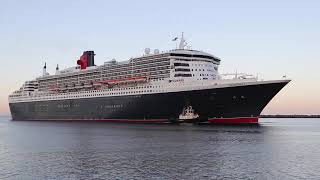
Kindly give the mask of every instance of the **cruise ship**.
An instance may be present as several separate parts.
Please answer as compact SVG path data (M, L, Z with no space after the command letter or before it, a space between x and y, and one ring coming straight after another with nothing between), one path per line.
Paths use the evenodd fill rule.
M21 88L15 91L8 97L12 120L30 120L81 121L131 122L150 123L174 123L193 122L216 123L258 123L260 113L269 102L290 80L282 78L275 80L260 80L256 77L245 74L219 74L218 71L221 59L213 55L202 51L187 48L183 35L179 38L180 42L175 49L161 52L157 49L152 52L148 47L142 56L119 62L113 59L99 66L94 63L95 51L85 51L75 63L75 67L59 70L58 64L54 75L49 74L45 64L42 75L32 80L26 81Z

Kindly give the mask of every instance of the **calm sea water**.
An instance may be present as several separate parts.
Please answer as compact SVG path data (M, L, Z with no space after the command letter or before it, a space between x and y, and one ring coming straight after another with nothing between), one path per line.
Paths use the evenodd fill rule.
M129 124L68 122L35 122L11 121L3 116L0 120L0 179L320 179L320 119L262 119L259 126L237 126L181 125Z

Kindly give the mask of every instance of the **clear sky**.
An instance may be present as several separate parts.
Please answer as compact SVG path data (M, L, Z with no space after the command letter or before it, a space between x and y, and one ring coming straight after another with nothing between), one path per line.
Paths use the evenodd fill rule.
M32 79L41 74L43 65L46 60L49 73L54 73L56 64L63 68L75 65L76 61L84 50L94 50L96 54L96 64L101 64L105 61L114 58L120 61L125 60L133 56L140 56L146 47L153 49L167 50L176 47L171 39L183 31L189 44L194 49L204 50L221 58L220 73L237 71L257 74L264 79L277 79L285 75L294 80L279 93L265 109L263 113L278 114L320 114L320 1L270 0L266 1L232 0L216 1L186 0L182 1L164 0L159 1L119 0L114 1L94 0L53 0L49 1L35 0L20 1L16 0L1 0L0 21L0 61L1 65L0 108L0 114L4 115L9 114L7 98L8 94L21 86L24 81Z

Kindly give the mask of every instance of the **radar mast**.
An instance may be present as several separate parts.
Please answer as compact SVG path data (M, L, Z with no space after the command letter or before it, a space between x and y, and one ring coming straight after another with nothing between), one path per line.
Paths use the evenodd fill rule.
M180 49L184 49L187 44L184 38L184 34L183 31L180 39L179 48Z

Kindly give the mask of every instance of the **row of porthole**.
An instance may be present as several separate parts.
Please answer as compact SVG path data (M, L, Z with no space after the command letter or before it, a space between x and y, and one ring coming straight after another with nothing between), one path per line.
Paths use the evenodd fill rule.
M158 90L158 91L147 90L146 92L145 90L143 91L126 92L111 93L105 94L97 94L100 95L112 95L129 94L137 93L150 92L162 92ZM120 90L137 89L142 89L152 87L156 87L160 88L160 86L148 86L144 87L140 86L141 87L136 87L126 88L117 89L115 90ZM73 97L82 97L97 96L95 95L86 95L82 96L71 96L71 97L75 98ZM91 91L87 92L83 92L87 94L90 93L99 92L97 91ZM70 96L64 96L65 97L61 97L58 99L63 98L70 98ZM52 98L41 98L40 99L44 100L48 99L49 100ZM80 92L77 92L77 94L80 94ZM30 99L33 100L38 100L36 99ZM70 94L68 95L72 95L74 94ZM51 95L49 96L53 96L55 95ZM58 98L54 98L52 99L56 99ZM109 89L108 91L110 91Z
M148 90L143 90L145 91L141 91L125 92L112 93L102 94L93 94L78 96L66 96L57 98L57 97L52 98L48 98L42 97L38 99L35 99L33 98L29 100L46 100L60 99L69 98L86 97L93 97L105 95L115 95L132 94L140 93L153 92L164 92L159 90L158 91ZM20 101L24 100L28 100L29 99L23 99Z
M145 67L157 67L169 65L170 62L168 61L159 61L157 62L150 63L138 64L134 64L132 67L134 67L136 69L140 68L141 69L145 69ZM110 69L104 69L99 73L103 72L107 72L110 73L119 71L123 70L128 69L128 66L123 67ZM131 64L130 67L131 68Z
M208 64L192 64L191 62L191 66L199 66L212 67L214 65Z
M121 108L124 106L122 104L118 105L120 104L116 105L108 105L102 106L104 105L98 106L98 108L103 109L103 108L107 109L114 108Z
M41 88L43 85L52 84L50 83L54 83L57 81L55 80L56 81L51 81L41 82L40 84ZM92 76L89 77L80 77L75 79L78 80L87 80L88 78L97 79ZM66 78L62 79L58 79L58 81L57 79L58 83L60 83L64 82L68 80L72 80L73 78ZM162 71L165 71L165 73L169 73L165 70L168 70L168 67L164 68L166 67L163 67ZM111 75L102 74L97 77L107 76L110 77L110 76ZM116 76L118 75L112 75L111 77ZM157 70L156 70L157 72L159 71ZM161 70L160 68L159 70Z
M115 89L110 89L106 90L107 92L114 91L130 90L137 89L153 88L160 88L160 86L140 86L136 87L125 88ZM79 94L86 93L86 94L90 93L103 92L102 90L92 90L94 91L79 92L73 93L69 93L66 95L70 95ZM51 95L49 96L53 96L55 95Z
M85 95L79 96L64 96L60 98L78 97L82 97L95 96L107 95L111 95L126 94L138 93L149 92L155 92L157 91L147 90L143 90L145 91L141 91L125 92L112 93L102 94L89 94L88 96L87 91ZM42 99L48 99L48 98L42 97L39 98ZM49 96L51 97L55 95L51 95ZM32 99L30 100L34 100L36 99ZM50 100L51 98L49 98Z
M121 90L119 91L123 90L138 89L153 88L160 88L160 86L150 86L142 87L144 86L140 86L138 87L132 87L128 88L114 89L117 90ZM132 92L131 93L127 92L128 93L124 92L118 92L120 93L115 93L105 94L108 95L123 94L132 94ZM100 91L90 91L86 92L83 92L87 94L89 93L93 93L98 92ZM144 92L142 91L134 91L133 93L139 93ZM147 90L147 91L143 91L145 92L154 92L151 90ZM67 95L74 95L74 93L70 93ZM110 91L114 91L112 90L106 90L110 92ZM80 94L80 92L75 93L78 94ZM53 95L48 95L51 96L55 96ZM80 96L75 96L78 97L82 97ZM101 90L100 92L102 92ZM158 92L160 92L159 90ZM101 93L100 95L102 95Z
M46 83L41 83L41 87L40 85L41 88L45 88L49 86L49 84L53 84L52 83L44 82ZM109 78L107 79L103 79L106 80L111 80L115 79L115 80L118 78ZM88 79L90 80L86 79L88 81L92 80L93 82L94 79L95 78L91 79ZM169 73L168 69L167 71L163 72L165 73ZM152 73L155 74L161 74L159 73ZM69 84L65 84L62 86L67 85ZM69 87L74 87L72 85ZM105 75L102 75L103 78ZM158 71L161 72L162 74L162 71ZM84 83L86 82L81 82ZM108 77L110 77L109 75ZM55 83L54 81L53 83ZM61 84L60 82L59 84Z
M127 92L120 92L116 93L100 94L97 95L110 95L127 94L137 93L146 92L161 92L158 90L159 91L146 90L148 91L143 90L145 91L141 91ZM115 89L115 91L120 90L120 91L123 90L137 89L154 88L160 88L160 86L148 86L142 87L144 86L138 86L140 87L135 87L125 88ZM95 93L100 91L88 91L83 93L87 94L90 93ZM78 92L76 93L69 93L68 95L80 94L82 92ZM84 97L82 96L72 96L75 97ZM109 90L106 91L113 91L113 89ZM67 98L66 95L65 97L61 97L63 98ZM56 96L54 95L49 95L52 96ZM90 95L86 95L84 96L88 96ZM102 92L101 89L100 92ZM70 97L69 95L68 97ZM43 97L42 99L44 99Z
M168 66L169 64L169 62L160 62L162 63L158 63L152 66L151 64L151 66L148 64L139 65L133 66L135 68L130 68L130 70L135 70L133 71L144 69L156 68L159 67L157 68ZM111 70L104 70L103 69L102 74L106 74L119 73L119 71L121 71L122 74L126 74L128 73L122 71L126 71L124 70L129 68L127 67L126 67L121 70L118 70L114 69L110 71ZM140 66L142 67L139 67Z
M193 70L198 71L198 70L201 71L205 71L205 69L191 69L191 71L195 71ZM212 71L209 69L207 69L207 71Z

